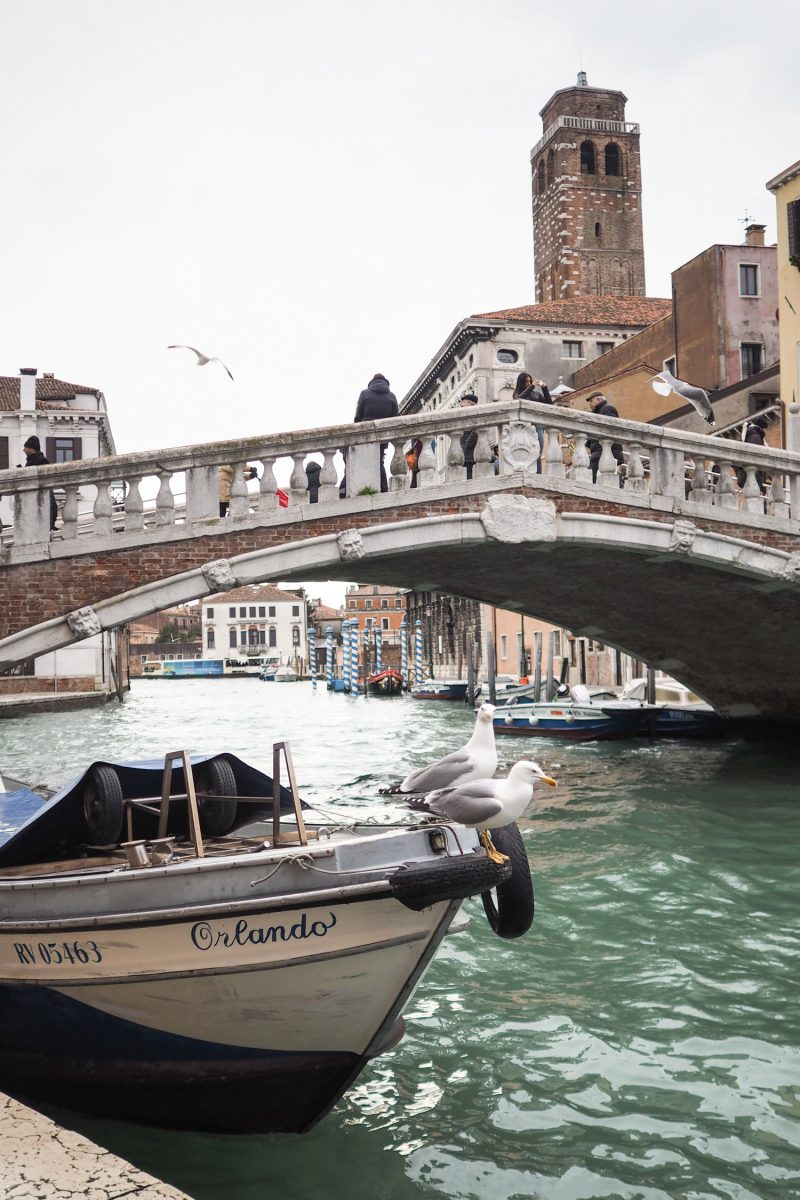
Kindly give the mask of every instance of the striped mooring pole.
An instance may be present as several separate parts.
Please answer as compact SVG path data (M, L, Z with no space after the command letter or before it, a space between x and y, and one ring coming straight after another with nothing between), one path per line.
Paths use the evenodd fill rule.
M382 669L382 632L380 628L376 627L374 632L375 646L375 671L379 673Z
M415 620L415 682L421 685L423 678L423 666L422 668L423 654L422 623L421 619Z
M400 631L401 674L403 678L402 688L407 691L409 684L407 673L408 664L407 661L407 622L405 616L401 622Z
M333 643L333 633L332 626L328 625L326 629L326 669L327 687L333 691L334 683Z
M358 690L359 649L358 622L357 618L353 618L351 622L350 655L351 655L350 676L350 692L357 694Z
M342 674L344 689L345 693L350 691L350 633L352 621L349 619L345 619L342 624L343 640L343 653Z
M309 661L312 685L312 689L316 691L317 683L317 667L316 644L316 636L315 627L311 624L308 629L309 649Z

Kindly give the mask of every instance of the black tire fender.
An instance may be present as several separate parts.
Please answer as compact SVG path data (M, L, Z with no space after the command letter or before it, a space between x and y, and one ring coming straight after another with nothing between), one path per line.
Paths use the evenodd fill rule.
M517 825L513 824L491 831L491 839L496 849L509 858L512 870L510 878L489 891L483 892L481 897L487 918L492 929L500 938L513 939L521 936L529 930L534 918L534 890L531 870L521 834Z
M95 764L90 770L83 787L83 810L87 841L93 845L106 845L118 843L122 832L124 806L122 789L118 774L113 767L103 764Z
M426 863L406 864L394 872L389 881L392 893L405 907L418 911L439 902L476 896L483 893L487 887L495 887L511 876L510 863L495 864L482 854L449 858L442 858Z
M235 798L237 794L237 786L233 769L225 759L217 758L198 764L193 770L196 793L206 793L206 798L197 801L202 832L211 837L222 836L230 830L236 818L237 804Z

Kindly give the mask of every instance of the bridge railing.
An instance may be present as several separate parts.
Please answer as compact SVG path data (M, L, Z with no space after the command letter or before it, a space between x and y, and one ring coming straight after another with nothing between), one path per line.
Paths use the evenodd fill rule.
M36 547L50 538L50 491L63 498L55 537L65 541L171 527L185 523L206 529L229 525L246 516L309 505L312 499L305 464L311 456L320 464L316 501L325 505L387 489L389 502L411 487L425 489L455 484L478 491L481 479L523 473L529 481L556 488L562 480L620 498L620 493L647 497L659 507L736 510L796 522L800 520L800 455L527 401L511 401L437 413L87 460L51 466L0 471L0 495L13 499L13 526L2 531L5 546ZM221 466L234 466L228 513L221 517L217 477ZM466 483L463 436L475 432L471 485ZM415 473L410 470L405 453L414 442L421 446ZM245 474L248 466L256 466L259 478L248 485ZM314 516L313 508L297 515Z

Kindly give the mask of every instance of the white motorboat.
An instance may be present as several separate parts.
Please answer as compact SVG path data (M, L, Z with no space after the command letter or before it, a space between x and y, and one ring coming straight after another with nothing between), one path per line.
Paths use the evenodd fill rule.
M229 753L203 758L171 753L164 762L96 763L55 796L6 779L0 790L0 1089L42 1102L160 1126L218 1131L304 1131L324 1115L371 1060L403 1036L402 1011L467 895L481 895L495 929L489 896L498 897L519 877L519 862L491 863L475 831L445 823L312 825L296 790L288 746L277 744L271 778ZM290 787L279 785L284 760Z

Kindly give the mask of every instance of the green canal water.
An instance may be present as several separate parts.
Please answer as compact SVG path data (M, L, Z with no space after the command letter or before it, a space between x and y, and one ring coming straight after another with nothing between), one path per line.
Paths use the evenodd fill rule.
M532 931L516 943L495 939L478 904L469 901L470 929L447 939L406 1011L407 1037L391 1052L375 1062L322 1123L307 1135L226 1137L170 1133L59 1114L61 1120L198 1200L311 1200L320 1196L353 1200L492 1200L532 1196L546 1200L781 1199L800 1196L800 873L796 735L783 741L629 742L568 745L543 739L502 738L501 765L535 756L560 785L540 795L521 825L535 874L537 913ZM61 784L94 757L151 757L169 750L229 750L269 770L272 740L289 738L303 796L338 811L362 815L386 811L376 788L466 740L473 716L461 705L312 693L311 684L276 685L250 680L137 681L125 705L0 722L0 751L5 769L38 783Z

